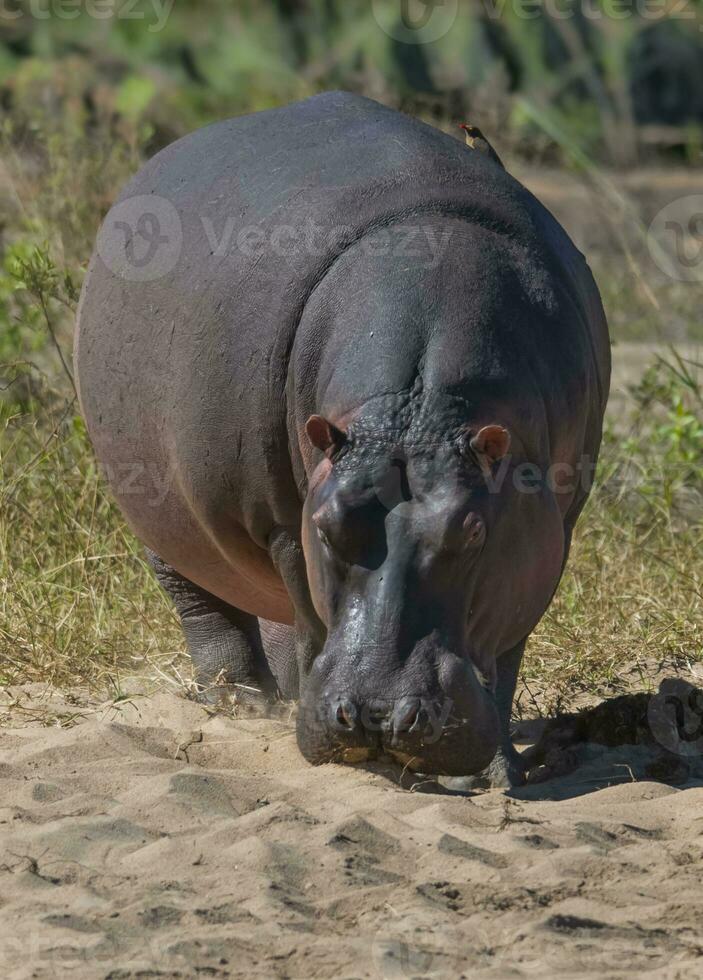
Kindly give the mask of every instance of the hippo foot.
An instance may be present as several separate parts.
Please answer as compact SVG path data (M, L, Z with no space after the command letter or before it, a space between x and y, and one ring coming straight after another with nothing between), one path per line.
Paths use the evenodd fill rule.
M494 758L488 767L482 771L471 776L447 778L442 781L446 788L458 792L468 792L480 789L509 789L526 784L526 768L521 755L510 743L499 748Z

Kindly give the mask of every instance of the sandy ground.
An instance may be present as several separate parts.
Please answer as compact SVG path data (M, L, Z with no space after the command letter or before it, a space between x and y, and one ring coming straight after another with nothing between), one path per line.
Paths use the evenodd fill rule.
M507 794L495 790L458 797L431 783L400 788L400 771L308 766L299 756L290 721L212 716L195 703L165 692L106 707L72 696L48 698L36 687L3 694L0 715L5 724L0 741L0 977L13 978L291 977L355 978L692 977L703 974L703 779L670 785L640 777L636 749L586 747L575 772Z

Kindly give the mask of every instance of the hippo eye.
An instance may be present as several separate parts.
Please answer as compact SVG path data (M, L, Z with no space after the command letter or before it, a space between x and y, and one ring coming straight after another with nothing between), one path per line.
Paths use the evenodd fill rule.
M463 527L464 539L467 545L472 546L476 546L484 540L486 531L484 521L476 514L472 512L467 515L464 521Z
M326 534L322 529L318 527L317 530L318 536L321 543L327 550L331 549L330 542Z

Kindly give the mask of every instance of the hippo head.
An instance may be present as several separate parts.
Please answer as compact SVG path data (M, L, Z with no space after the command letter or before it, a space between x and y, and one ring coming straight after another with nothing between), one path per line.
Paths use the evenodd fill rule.
M511 431L498 420L451 424L438 432L435 412L432 435L379 428L358 417L349 426L314 414L305 425L308 439L324 456L312 473L303 518L303 541L313 602L327 630L327 641L302 685L297 737L303 754L311 761L361 761L382 751L418 772L465 776L483 769L495 755L500 735L495 697L496 657L524 639L548 606L560 573L563 554L562 522L553 495L544 487L521 488L511 477Z

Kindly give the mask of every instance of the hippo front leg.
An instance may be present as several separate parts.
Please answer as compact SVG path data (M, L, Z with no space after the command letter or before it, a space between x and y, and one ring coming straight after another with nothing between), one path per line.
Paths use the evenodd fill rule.
M294 628L295 650L300 685L309 671L313 662L322 649L325 641L326 631L316 612L311 599L303 550L298 537L293 531L283 527L277 527L271 534L268 541L270 557L287 590L294 608L295 620Z
M217 704L225 693L235 691L241 700L258 700L257 691L270 698L275 693L276 685L264 658L258 622L255 617L230 605L188 580L148 548L144 550L160 584L172 600L177 610L193 665L199 700Z
M280 696L285 700L297 700L299 696L299 677L296 653L296 629L292 626L259 618L259 626L261 639L267 663L276 681Z
M499 657L497 663L497 681L495 697L499 715L501 731L501 739L499 747L493 760L485 770L472 776L445 779L444 783L447 788L459 791L466 791L481 788L510 788L524 784L526 780L526 769L522 756L514 747L510 731L512 706L522 658L526 643L526 638L513 648Z

